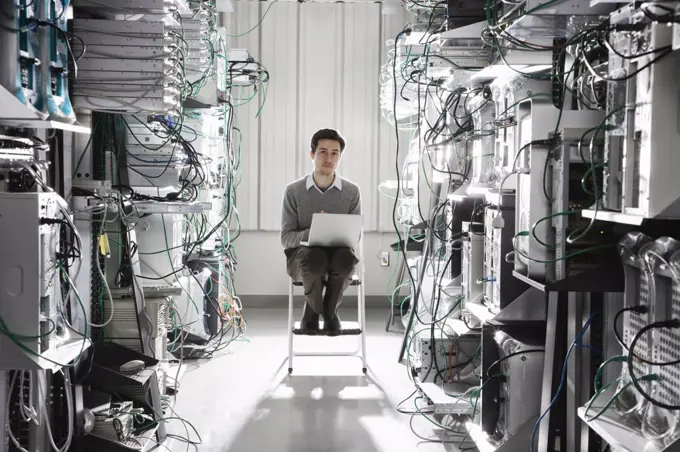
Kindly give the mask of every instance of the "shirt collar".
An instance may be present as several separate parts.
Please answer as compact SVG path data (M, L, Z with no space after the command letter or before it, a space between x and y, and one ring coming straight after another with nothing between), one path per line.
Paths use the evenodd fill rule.
M307 175L306 184L306 189L308 190L313 187L317 188L317 190L321 191L316 185L313 178L312 174ZM329 189L333 187L337 188L340 191L342 191L342 183L341 178L336 172L335 178L333 183L329 188Z

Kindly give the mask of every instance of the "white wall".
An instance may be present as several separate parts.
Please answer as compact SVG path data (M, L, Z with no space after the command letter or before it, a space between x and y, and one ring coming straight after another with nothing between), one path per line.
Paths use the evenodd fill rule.
M395 179L395 130L382 118L379 106L380 67L387 59L387 40L396 36L406 23L405 12L399 8L395 14L383 15L381 3L317 3L236 1L234 11L224 16L229 48L244 48L269 71L271 79L267 87L260 87L257 99L236 111L236 124L242 132L242 182L237 191L237 201L243 232L235 244L238 260L235 283L240 296L287 296L287 281L284 255L280 244L279 233L282 194L286 184L312 170L308 155L310 136L321 127L337 128L346 138L348 143L339 171L345 177L357 183L362 191L365 230L373 232L366 236L367 296L385 295L387 283L397 261L392 254L392 267L380 267L379 254L396 240L396 235L379 233L394 231L392 220L393 200L378 193L377 186L382 181ZM258 108L266 97L266 101L258 116ZM401 157L408 151L402 147Z
M243 181L237 192L241 223L245 230L279 230L281 196L286 184L311 171L311 163L308 156L310 137L319 128L329 127L338 129L347 139L347 147L339 170L342 175L357 183L362 190L366 230L392 231L392 201L378 194L377 186L382 181L395 178L395 146L394 129L381 116L379 105L379 81L380 67L387 58L387 39L394 38L404 26L406 19L403 9L389 15L381 15L382 5L377 3L314 3L237 1L235 11L224 16L228 35L239 36L228 40L229 48L244 48L270 71L270 82L259 89L258 98L236 110L236 124L243 133L242 160ZM267 97L260 114L256 117L259 105ZM262 24L247 34L260 20Z

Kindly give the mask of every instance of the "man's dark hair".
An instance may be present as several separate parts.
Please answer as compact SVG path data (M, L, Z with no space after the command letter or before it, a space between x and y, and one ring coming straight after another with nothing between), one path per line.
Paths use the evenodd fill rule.
M314 153L318 145L319 141L325 139L337 141L340 143L340 151L343 152L346 144L345 139L341 136L339 132L333 129L321 129L315 133L312 137L311 142L311 152Z

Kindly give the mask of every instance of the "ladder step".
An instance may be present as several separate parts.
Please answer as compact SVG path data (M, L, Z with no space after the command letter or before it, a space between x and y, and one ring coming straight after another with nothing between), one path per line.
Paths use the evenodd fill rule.
M361 285L361 280L356 276L355 275L350 283L350 286L357 286ZM294 281L293 284L296 287L302 287L303 283L300 281ZM323 286L326 286L327 282L326 280L323 280L322 283Z
M340 336L362 335L362 330L359 326L358 322L354 321L341 321L342 329L339 335ZM303 332L300 328L300 322L295 322L293 330L293 334L297 335L320 336L330 336L323 329L323 321L319 321L319 328L320 326L319 332L314 334L310 334Z

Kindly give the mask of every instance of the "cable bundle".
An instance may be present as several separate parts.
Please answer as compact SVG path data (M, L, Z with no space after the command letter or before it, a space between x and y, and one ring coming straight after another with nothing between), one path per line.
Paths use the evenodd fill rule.
M82 42L83 54L79 61L80 73L74 84L74 107L95 111L175 113L179 112L182 100L186 95L186 77L182 37L168 29L163 21L131 21L80 19L74 21L73 32Z

